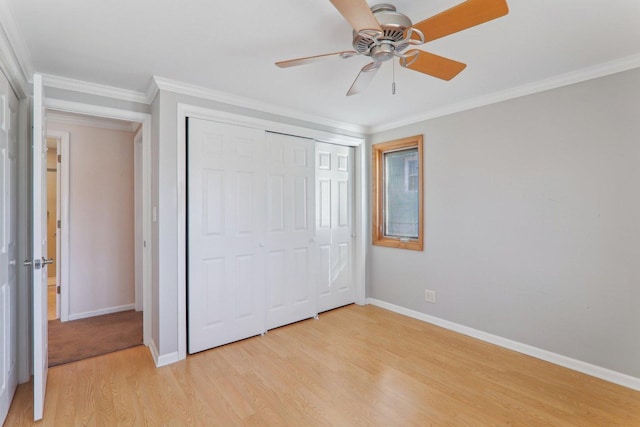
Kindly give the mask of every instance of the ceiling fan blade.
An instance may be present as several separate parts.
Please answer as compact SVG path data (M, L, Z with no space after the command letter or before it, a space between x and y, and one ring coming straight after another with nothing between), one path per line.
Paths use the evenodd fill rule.
M412 26L424 34L426 42L434 40L492 20L507 14L509 10L506 0L468 0L460 4L420 22Z
M382 30L377 20L371 11L370 8L365 0L330 0L334 6L343 16L357 33L363 30L373 30L382 34Z
M322 62L333 59L337 57L344 59L357 55L357 52L353 51L344 51L338 52L313 56L294 59L277 62L275 65L281 68L285 68L313 63Z
M373 79L381 65L381 63L377 62L372 62L372 63L365 65L361 70L347 93L347 96L351 96L359 93L365 90Z
M467 65L462 63L443 57L430 53L414 49L406 52L409 57L400 59L400 65L407 68L438 78L449 81L461 72Z

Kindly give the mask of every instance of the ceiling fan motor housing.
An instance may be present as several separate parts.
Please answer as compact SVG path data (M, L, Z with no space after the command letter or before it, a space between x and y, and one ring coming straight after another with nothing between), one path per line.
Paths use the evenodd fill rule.
M405 30L412 26L411 20L406 16L397 12L394 5L383 3L371 7L372 12L379 23L383 31L382 35L377 37L377 42L371 38L361 35L354 31L353 34L353 47L358 53L370 56L377 62L383 62L389 60L394 56L394 52L400 52L406 48L408 44L393 46L388 42L397 42L403 40Z

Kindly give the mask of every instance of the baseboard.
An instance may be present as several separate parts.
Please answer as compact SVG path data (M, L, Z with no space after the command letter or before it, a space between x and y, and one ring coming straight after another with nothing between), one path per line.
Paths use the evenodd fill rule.
M177 351L164 355L159 355L157 347L154 340L151 340L149 347L153 359L155 364L157 368L164 366L174 363L180 360L179 356Z
M148 343L148 347L150 351L155 365L158 367L158 361L159 357L157 348L154 340L152 339L151 338L149 345Z
M640 378L635 377L565 356L535 347L505 338L429 315L373 298L367 298L367 303L413 318L465 335L521 353L601 379L609 382L640 391Z
M68 319L69 321L81 319L91 317L108 314L131 310L135 310L135 304L128 304L126 305L106 308L87 312L73 314L69 314Z

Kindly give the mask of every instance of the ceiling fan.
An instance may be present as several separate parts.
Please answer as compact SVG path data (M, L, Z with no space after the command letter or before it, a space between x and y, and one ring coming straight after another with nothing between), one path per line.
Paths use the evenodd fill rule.
M396 11L395 6L386 3L375 5L370 8L365 0L329 0L353 28L353 50L332 53L277 62L278 67L285 68L337 58L347 59L359 55L371 57L372 62L363 67L346 95L349 96L362 92L369 84L383 63L398 57L400 66L448 81L457 75L465 68L466 64L416 49L404 50L411 46L417 46L500 17L508 13L507 0L468 0L414 25L408 17Z

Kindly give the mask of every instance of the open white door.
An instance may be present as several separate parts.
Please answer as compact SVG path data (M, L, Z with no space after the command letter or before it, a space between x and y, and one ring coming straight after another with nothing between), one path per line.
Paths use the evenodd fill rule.
M17 153L18 149L17 140L17 99L13 93L5 76L0 72L0 425L2 425L8 412L17 384L17 252L16 248L17 236Z
M45 258L47 249L46 186L46 165L45 118L42 79L41 75L35 74L33 80L33 133L32 174L33 180L32 221L32 257L30 263L33 270L32 278L33 300L33 316L34 328L33 332L34 372L34 421L42 418L43 414L48 368L48 335L47 302L47 265L53 261Z

